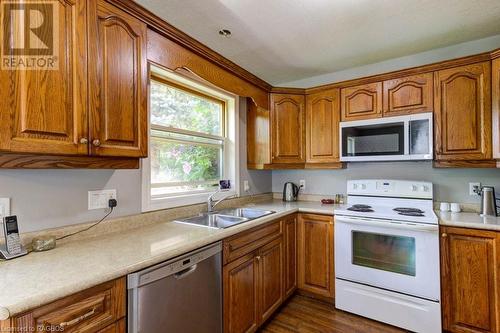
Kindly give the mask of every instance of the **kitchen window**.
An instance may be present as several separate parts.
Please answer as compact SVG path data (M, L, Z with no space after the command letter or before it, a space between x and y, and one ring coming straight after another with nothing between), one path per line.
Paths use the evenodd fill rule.
M159 209L195 203L205 202L208 194L216 190L220 179L232 179L232 185L236 185L236 145L235 98L216 89L169 72L158 75L155 71L150 80L149 101L150 121L149 144L149 157L143 164L143 211Z

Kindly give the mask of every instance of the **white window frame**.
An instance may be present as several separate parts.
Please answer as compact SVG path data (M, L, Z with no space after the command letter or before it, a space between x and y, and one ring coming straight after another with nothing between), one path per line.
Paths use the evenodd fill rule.
M223 101L226 105L225 122L225 136L223 152L223 158L222 179L229 179L231 182L231 189L222 193L218 193L214 198L217 199L229 196L240 196L239 181L239 105L238 96L229 93L200 80L195 80L191 78L172 71L160 68L152 65L150 69L151 74L161 77L180 86L184 86L190 90L194 90L206 95L212 96ZM209 195L216 191L209 189L194 193L190 192L151 197L151 170L150 157L141 160L142 186L142 211L145 212L201 203L205 203ZM150 137L152 125L149 120L148 133L148 142L150 142ZM149 111L149 101L150 95L148 90L148 113Z

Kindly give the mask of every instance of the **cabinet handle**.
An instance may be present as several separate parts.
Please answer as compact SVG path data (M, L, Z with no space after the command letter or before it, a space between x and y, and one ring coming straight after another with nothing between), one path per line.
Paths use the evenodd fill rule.
M88 144L88 139L84 137L80 139L80 144Z
M261 257L262 256L256 256L257 261L260 261Z
M441 237L442 236L444 238L446 238L448 236L447 233L442 233Z
M96 308L93 308L92 310L72 320L60 323L59 326L60 327L64 329L67 326L72 326L88 318L96 313Z
M92 144L97 147L98 147L102 144L101 143L99 139L94 139L96 140L93 140Z

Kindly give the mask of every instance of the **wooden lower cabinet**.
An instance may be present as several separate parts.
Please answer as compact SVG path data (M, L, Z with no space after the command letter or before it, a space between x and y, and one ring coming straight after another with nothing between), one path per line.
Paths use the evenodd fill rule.
M119 278L77 293L4 321L0 321L0 332L57 332L100 333L125 333L126 326L124 320L126 312L126 278Z
M223 275L224 317L224 332L229 333L254 332L274 313L287 297L291 295L296 289L296 214L278 220L231 237L223 241L224 260ZM258 249L252 244L259 244Z
M294 214L288 217L283 220L283 228L284 250L284 265L283 269L284 277L283 281L284 295L284 299L285 299L292 295L295 291L297 287L297 215Z
M224 332L255 332L259 323L258 297L259 289L258 262L255 253L250 253L230 263L223 268L223 283L224 305Z
M262 247L258 252L257 258L259 273L259 289L260 295L259 310L259 321L261 323L268 319L281 304L283 300L283 261L283 243L282 238L278 238Z
M117 322L111 325L100 331L98 332L101 333L126 333L126 320L124 319L122 319Z
M443 330L455 333L496 333L500 331L500 232L448 227L442 227L441 232L441 277Z
M330 299L334 299L334 260L333 233L334 229L332 216L305 214L299 214L298 223L298 288L302 291Z

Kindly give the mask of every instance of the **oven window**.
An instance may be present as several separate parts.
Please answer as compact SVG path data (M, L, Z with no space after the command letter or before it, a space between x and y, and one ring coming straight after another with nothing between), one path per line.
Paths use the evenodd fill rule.
M343 157L362 156L393 155L404 155L404 122L396 123L350 127L346 127L342 129Z
M398 236L354 231L352 232L353 246L353 256L352 260L353 264L396 273L412 276L416 276L416 269L415 252L416 254L415 238L410 237Z

